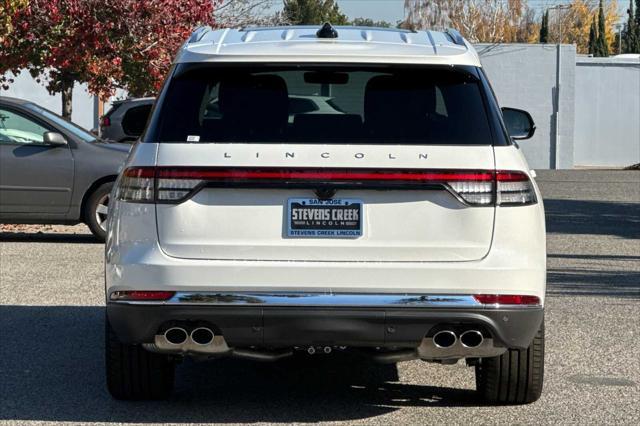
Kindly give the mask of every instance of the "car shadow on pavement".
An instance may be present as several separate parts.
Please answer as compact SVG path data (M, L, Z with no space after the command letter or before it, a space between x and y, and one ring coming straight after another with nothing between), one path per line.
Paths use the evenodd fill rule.
M547 272L547 295L554 296L597 296L601 297L605 296L630 299L640 299L640 272L636 272L629 270L603 270L596 267L590 268L575 267L569 268L550 268Z
M359 356L340 354L346 362L332 362L327 358L301 360L294 358L271 364L263 364L231 359L200 363L187 360L178 367L175 392L170 400L151 402L124 402L113 400L105 389L103 350L104 308L72 306L19 306L3 305L0 310L3 343L0 347L0 420L24 420L82 422L217 422L230 423L330 421L364 419L388 413L407 406L471 406L479 404L472 390L445 388L399 383L395 365L380 365Z
M557 199L544 199L546 216L547 233L598 235L610 235L623 238L640 239L640 204L636 203Z
M5 242L52 243L83 244L102 244L102 242L97 239L91 234L80 234L58 233L48 233L36 232L32 233L22 232L0 232L0 242Z

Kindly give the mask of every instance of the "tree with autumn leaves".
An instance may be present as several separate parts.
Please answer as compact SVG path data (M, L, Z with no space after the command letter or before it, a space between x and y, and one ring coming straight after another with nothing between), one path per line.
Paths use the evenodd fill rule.
M19 10L27 6L29 0L0 0L0 46L5 38L13 31L13 27L12 16Z
M404 5L406 20L401 24L401 28L414 29L443 29L449 26L458 30L472 43L482 42L497 43L525 43L538 41L540 26L535 20L535 12L528 4L526 0L405 0Z
M526 43L538 42L575 44L579 53L587 53L589 48L589 35L592 19L599 14L599 4L591 0L573 0L567 3L567 8L553 10L553 15L546 9L536 18L537 13L526 0L405 0L405 12L406 20L402 23L402 27L416 29L452 27L458 29L470 42L501 43L509 43L513 42ZM620 17L616 0L603 3L602 21L604 25L600 43L606 44L611 52L615 41L614 28Z
M27 4L10 10L8 24L3 23L0 46L0 82L5 86L10 82L7 72L17 73L26 67L33 77L44 82L49 92L62 94L62 110L64 118L71 119L72 88L78 83L86 83L92 93L104 96L111 94L117 87L126 89L132 96L141 96L154 93L158 90L170 66L174 54L196 26L203 25L212 25L215 0L111 0L107 2L102 0L30 0Z

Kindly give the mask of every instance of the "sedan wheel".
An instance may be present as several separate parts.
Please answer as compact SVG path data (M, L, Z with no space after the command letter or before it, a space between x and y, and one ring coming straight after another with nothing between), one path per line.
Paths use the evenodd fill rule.
M110 198L110 194L108 193L102 196L98 201L97 206L95 212L95 218L96 222L102 230L106 233L106 224L108 212L108 207Z

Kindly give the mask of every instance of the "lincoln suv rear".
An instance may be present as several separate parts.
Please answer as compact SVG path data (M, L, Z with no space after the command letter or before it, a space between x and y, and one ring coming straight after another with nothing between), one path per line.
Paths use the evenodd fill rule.
M499 108L475 50L456 32L419 32L325 26L318 31L309 27L258 28L239 30L198 29L182 47L161 92L141 142L137 144L117 182L110 210L106 254L106 369L109 392L118 399L162 399L171 393L175 364L185 357L216 360L227 356L270 362L293 356L332 356L337 351L357 351L382 363L416 360L450 364L463 360L475 369L478 395L490 403L531 403L540 397L543 377L546 256L542 199L524 158L514 140L531 138L535 129L531 116L520 109ZM298 99L331 99L330 110L290 108Z

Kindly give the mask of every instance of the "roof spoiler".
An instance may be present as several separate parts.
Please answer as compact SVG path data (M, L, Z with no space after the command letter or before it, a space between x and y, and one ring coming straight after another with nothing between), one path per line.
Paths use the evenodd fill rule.
M445 32L452 40L455 44L462 46L466 46L463 38L460 32L456 30L451 28L446 28Z

